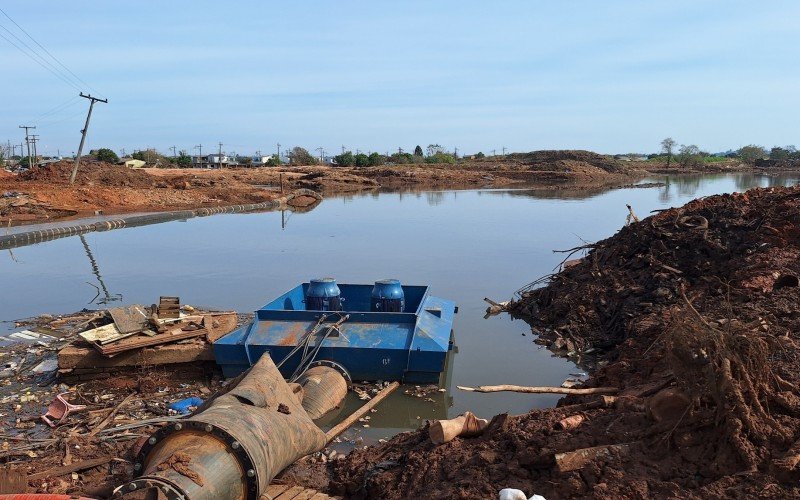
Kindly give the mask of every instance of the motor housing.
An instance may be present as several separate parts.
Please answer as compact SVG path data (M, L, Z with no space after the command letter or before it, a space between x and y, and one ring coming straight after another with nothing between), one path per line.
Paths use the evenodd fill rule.
M396 279L384 279L375 282L374 286L371 293L371 312L404 312L405 308L404 292L400 281Z
M341 293L335 279L331 278L310 279L305 298L306 310L325 311L342 311L342 302Z

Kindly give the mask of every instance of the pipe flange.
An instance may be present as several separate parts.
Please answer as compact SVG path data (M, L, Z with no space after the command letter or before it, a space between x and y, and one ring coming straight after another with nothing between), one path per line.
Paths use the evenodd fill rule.
M349 373L345 367L340 364L330 360L318 360L310 364L309 367L310 368L317 366L323 366L331 368L335 370L343 376L349 388L352 384L352 379Z
M223 429L212 423L196 420L181 420L181 421L164 426L152 434L142 447L137 455L134 465L134 474L139 475L143 472L146 459L150 452L169 435L176 433L190 431L196 431L210 434L227 444L229 451L235 455L243 471L253 471L252 475L248 473L244 477L247 487L247 499L258 500L258 475L256 466L247 451L236 438Z
M128 482L119 487L114 490L112 498L117 499L123 499L125 495L147 489L155 488L168 500L187 500L187 498L179 487L164 478L147 476L144 476Z

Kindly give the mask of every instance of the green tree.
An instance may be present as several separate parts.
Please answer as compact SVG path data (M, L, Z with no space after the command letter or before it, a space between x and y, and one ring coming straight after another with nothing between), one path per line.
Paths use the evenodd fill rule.
M420 145L417 145L414 150L414 156L418 156L420 157L424 156L423 150L422 149Z
M290 163L293 165L314 165L318 163L317 158L310 154L305 148L299 147L294 147L288 155L290 159Z
M178 167L182 168L186 168L191 166L192 161L191 156L188 155L185 150L181 150L176 158L174 162Z
M376 152L372 152L368 158L368 162L369 166L379 166L385 164L386 160L386 157Z
M272 155L270 157L264 165L272 167L276 166L280 166L282 163L280 159L277 155Z
M661 141L661 152L667 156L667 163L666 167L669 168L673 154L674 148L677 144L675 140L668 137Z
M415 157L409 153L394 153L389 157L389 161L396 164L408 164L415 163Z
M441 145L437 144L429 144L426 149L427 150L427 154L428 156L432 156L438 153L444 153L444 149Z
M473 158L477 159L481 159L485 158L485 154L483 152L479 152L473 156L475 157Z
M360 153L356 155L355 156L355 166L358 167L365 167L369 166L369 157L364 153Z
M456 164L456 159L453 155L446 153L442 152L438 152L425 158L425 163L438 164Z
M679 149L677 158L682 167L686 168L700 165L702 161L701 153L699 147L695 145L681 145Z
M94 155L98 161L106 162L111 163L116 163L120 160L118 156L113 150L106 148L101 148L93 152Z
M754 164L756 160L765 158L767 155L766 149L761 146L751 144L741 148L737 151L737 155L740 159L746 163L750 164Z
M776 146L770 149L769 156L770 160L783 161L788 160L797 157L797 149L794 145L790 145L785 147L780 147Z
M355 165L355 157L351 151L347 151L343 153L335 156L334 159L337 165L344 167L351 167Z

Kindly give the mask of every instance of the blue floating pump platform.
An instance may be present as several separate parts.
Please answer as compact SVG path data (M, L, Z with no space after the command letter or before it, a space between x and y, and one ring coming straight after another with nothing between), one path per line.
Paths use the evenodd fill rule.
M398 280L382 280L373 284L339 284L329 278L301 284L283 294L256 311L254 320L214 342L213 347L215 358L226 377L236 376L251 366L265 353L269 353L285 377L290 380L310 366L323 364L337 368L349 379L355 381L400 381L408 383L437 383L446 366L446 357L454 342L452 328L457 308L454 302L430 295L428 287L403 285Z

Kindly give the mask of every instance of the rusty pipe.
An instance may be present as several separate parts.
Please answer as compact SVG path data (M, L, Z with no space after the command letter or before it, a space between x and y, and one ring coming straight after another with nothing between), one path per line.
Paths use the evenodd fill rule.
M141 496L142 488L169 498L199 500L224 499L256 499L264 492L271 481L281 470L301 457L319 450L325 446L325 435L312 421L290 386L285 382L269 356L265 354L231 390L215 399L199 413L159 429L145 443L136 458L134 467L137 477L115 490L115 497Z

